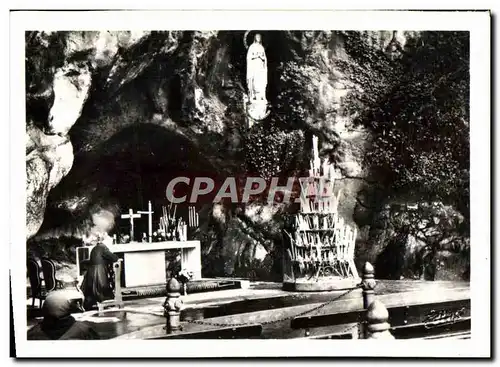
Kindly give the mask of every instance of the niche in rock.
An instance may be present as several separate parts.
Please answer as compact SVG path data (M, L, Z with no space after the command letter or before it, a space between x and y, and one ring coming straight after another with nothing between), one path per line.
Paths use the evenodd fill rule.
M250 31L246 36L247 45L250 46L254 39L255 34L258 33L262 35L262 43L265 49L267 61L268 73L268 83L266 92L268 100L272 103L279 90L280 76L277 71L280 64L294 59L294 55L295 45L290 42L286 32L280 31ZM247 51L244 40L245 32L232 31L230 33L232 38L230 42L230 58L232 63L239 71L240 77L246 87L246 57Z
M180 121L182 118L182 107L183 101L182 84L180 75L174 75L170 81L168 85L168 89L167 93L168 99L168 114L172 120L176 121Z

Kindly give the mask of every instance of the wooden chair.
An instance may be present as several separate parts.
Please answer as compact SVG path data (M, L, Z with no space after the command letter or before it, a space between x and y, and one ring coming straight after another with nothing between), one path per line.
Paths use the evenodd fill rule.
M36 260L30 257L27 261L28 278L29 278L31 290L31 296L33 300L32 307L35 307L35 300L38 298L40 301L40 307L42 306L42 302L45 298L46 292L43 292L42 287L42 280L40 276L41 269L40 266Z
M42 258L41 262L42 264L42 268L45 286L47 292L50 292L54 290L64 288L63 282L56 278L56 270L55 263L51 259L47 258Z

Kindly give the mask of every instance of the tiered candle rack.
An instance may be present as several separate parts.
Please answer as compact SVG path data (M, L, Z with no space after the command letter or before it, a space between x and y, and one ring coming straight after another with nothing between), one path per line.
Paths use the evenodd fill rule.
M322 163L318 156L317 138L313 136L313 157L311 161L310 178L301 181L301 189L300 212L290 217L285 229L286 245L284 260L284 289L300 291L318 291L350 288L359 282L359 278L354 261L354 253L357 230L350 227L338 213L338 208L340 193L334 194L335 179L341 176L325 159Z

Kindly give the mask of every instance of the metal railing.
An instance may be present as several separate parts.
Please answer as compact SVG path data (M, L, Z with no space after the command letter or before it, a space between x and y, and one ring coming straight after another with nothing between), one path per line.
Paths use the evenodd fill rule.
M258 337L261 333L263 326L284 322L289 320L291 329L304 329L304 337L316 339L350 339L354 338L373 339L413 339L420 338L431 339L447 337L466 338L470 333L470 298L466 297L461 299L423 303L404 306L391 306L387 308L380 300L375 299L376 282L374 278L374 270L372 264L366 263L363 269L361 283L341 294L337 294L329 300L297 314L264 321L258 324L254 321L246 323L230 323L214 322L207 320L186 320L185 323L211 327L207 330L188 332L182 332L181 315L183 304L180 291L182 287L175 278L170 279L166 286L167 296L163 305L164 311L163 315L166 319L166 334L157 338L246 338ZM309 315L341 299L355 290L362 288L363 308L343 312ZM120 283L121 263L115 263L115 298L112 303L123 307ZM322 327L336 327L346 325L342 330L321 335L311 335L311 329Z
M373 265L366 263L363 270L362 280L363 308L344 312L301 317L294 318L291 323L292 329L304 329L306 337L310 335L310 330L314 328L335 326L354 322L359 328L359 337L369 339L392 338L400 339L435 338L454 337L458 334L462 337L470 333L470 300L469 296L454 300L447 300L386 307L380 300L376 300L374 291L376 286ZM337 332L327 335L323 335L318 338L341 337L342 333Z

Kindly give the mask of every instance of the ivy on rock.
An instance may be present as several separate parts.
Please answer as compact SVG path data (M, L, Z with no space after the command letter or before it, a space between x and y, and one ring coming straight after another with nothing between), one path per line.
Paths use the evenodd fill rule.
M303 132L299 130L289 131L283 129L271 122L263 122L252 127L248 132L246 136L245 149L245 157L247 172L252 174L256 174L265 179L270 179L286 173L290 173L298 169L302 160L301 158L304 152L304 136Z

